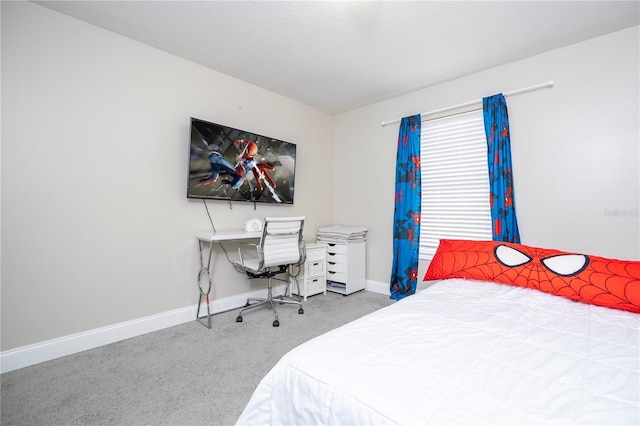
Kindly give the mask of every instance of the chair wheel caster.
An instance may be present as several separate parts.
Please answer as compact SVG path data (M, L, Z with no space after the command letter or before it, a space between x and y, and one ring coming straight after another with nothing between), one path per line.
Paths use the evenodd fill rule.
M242 316L238 316L236 319L236 322L242 322L243 320Z
M278 320L274 320L273 325L273 327L279 327L279 322Z
M303 308L301 308L298 310L298 314L303 314L304 312Z

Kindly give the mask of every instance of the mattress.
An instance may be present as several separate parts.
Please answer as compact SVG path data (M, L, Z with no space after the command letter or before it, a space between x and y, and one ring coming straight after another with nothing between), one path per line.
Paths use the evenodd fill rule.
M239 419L237 424L344 425L404 424L408 425L479 424L579 424L640 425L640 314L581 303L535 290L490 282L452 279L439 282L416 294L309 341L287 353L261 381Z

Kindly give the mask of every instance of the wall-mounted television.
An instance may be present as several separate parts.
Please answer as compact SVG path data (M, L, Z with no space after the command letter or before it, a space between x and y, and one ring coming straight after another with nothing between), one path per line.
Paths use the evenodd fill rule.
M289 204L293 204L295 175L296 144L261 135L243 130L194 118L191 119L187 197L192 198Z

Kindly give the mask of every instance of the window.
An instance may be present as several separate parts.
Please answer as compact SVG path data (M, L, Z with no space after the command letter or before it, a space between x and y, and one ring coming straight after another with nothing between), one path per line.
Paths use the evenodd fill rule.
M492 240L492 234L487 157L487 144L484 129L483 114L481 110L423 122L421 128L421 155L422 201L420 240L420 258L431 260L441 239L457 239Z

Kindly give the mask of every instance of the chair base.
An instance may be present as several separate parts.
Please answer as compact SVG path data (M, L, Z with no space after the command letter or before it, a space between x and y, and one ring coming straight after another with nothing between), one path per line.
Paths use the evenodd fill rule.
M283 304L296 305L299 307L298 314L303 314L302 302L293 299L285 294L276 296L273 296L272 277L269 277L268 285L267 289L268 293L266 298L249 298L244 308L240 310L236 318L236 322L242 322L243 320L242 316L244 312L250 310L263 306L267 306L274 311L275 318L272 324L274 328L279 326L278 313L275 306L275 302L282 305Z

